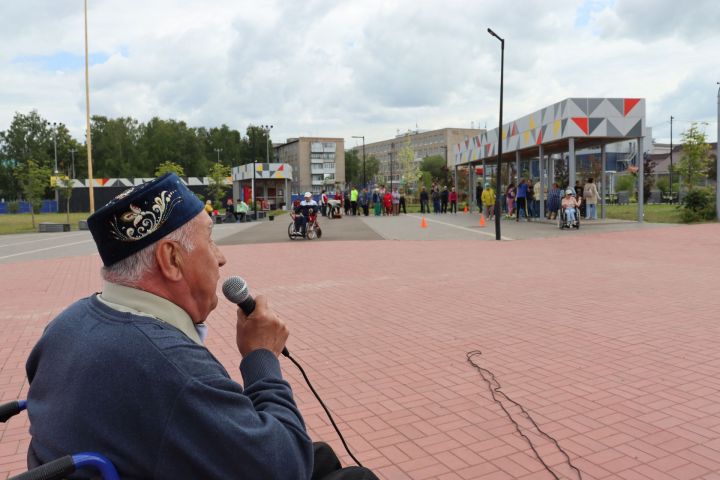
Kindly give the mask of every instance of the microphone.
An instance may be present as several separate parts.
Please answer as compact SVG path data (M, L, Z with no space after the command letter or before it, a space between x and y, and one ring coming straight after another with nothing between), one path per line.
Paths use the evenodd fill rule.
M225 280L222 287L223 293L227 300L238 305L247 317L254 311L256 305L254 299L250 293L246 282L241 276L232 276ZM285 346L282 351L282 353L285 357L289 357L289 352Z

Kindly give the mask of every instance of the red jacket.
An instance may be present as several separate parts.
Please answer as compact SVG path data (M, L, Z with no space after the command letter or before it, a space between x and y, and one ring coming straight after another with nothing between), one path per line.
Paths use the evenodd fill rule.
M451 191L449 194L449 201L452 202L457 202L458 198L458 196L457 192Z

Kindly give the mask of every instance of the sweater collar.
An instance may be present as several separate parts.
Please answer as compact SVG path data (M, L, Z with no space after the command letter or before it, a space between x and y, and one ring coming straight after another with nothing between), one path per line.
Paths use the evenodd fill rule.
M109 282L104 282L103 292L98 295L98 299L110 307L118 311L153 317L178 329L197 344L202 345L203 343L196 326L189 315L177 305L166 299L146 291Z

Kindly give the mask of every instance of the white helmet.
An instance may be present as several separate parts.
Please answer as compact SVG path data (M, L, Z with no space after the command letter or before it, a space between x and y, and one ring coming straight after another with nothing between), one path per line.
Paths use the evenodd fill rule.
M565 193L569 195L574 195L574 193L572 189L568 188Z
M311 192L305 192L304 196L305 198L312 197L312 196Z

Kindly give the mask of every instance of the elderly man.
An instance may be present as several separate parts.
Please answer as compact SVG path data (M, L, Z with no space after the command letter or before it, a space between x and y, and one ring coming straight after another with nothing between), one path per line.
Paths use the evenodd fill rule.
M123 478L187 479L289 479L330 478L375 478L371 472L357 468L340 470L336 455L326 445L312 444L288 383L283 379L278 358L288 337L288 328L269 307L266 297L258 295L254 312L248 316L237 310L236 344L242 359L240 366L244 389L202 344L206 334L205 321L218 302L216 291L220 268L227 261L211 238L213 222L204 212L203 204L173 173L124 192L87 219L102 262L103 291L75 302L50 323L26 362L29 382L28 407L31 422L28 461L31 467L70 453L95 450L109 457Z

